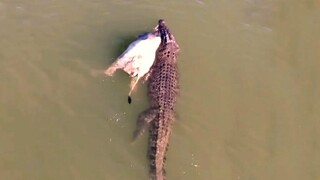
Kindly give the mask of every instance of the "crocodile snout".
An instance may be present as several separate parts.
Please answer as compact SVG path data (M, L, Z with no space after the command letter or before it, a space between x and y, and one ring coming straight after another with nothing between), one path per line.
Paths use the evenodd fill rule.
M171 41L171 35L169 30L167 26L166 25L165 21L162 19L161 18L158 22L157 31L158 29L161 38L161 42L162 44L166 44L170 39Z

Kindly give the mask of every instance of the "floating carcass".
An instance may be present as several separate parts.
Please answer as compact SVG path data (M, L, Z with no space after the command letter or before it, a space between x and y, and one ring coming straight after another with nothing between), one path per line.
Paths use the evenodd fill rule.
M105 69L105 74L109 76L113 76L114 72L118 69L123 69L127 73L128 73L131 78L130 89L128 98L128 102L131 103L131 99L130 96L133 90L140 79L144 76L146 81L148 78L148 73L155 59L156 50L157 50L160 44L161 40L158 30L155 29L154 31L147 33L141 34L136 41L132 42L128 47L117 59L106 71Z

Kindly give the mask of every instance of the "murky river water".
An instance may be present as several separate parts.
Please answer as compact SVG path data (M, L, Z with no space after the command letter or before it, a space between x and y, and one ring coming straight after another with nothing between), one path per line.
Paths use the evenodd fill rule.
M320 179L320 47L320 0L314 0L178 0L174 1L84 0L0 0L0 179L9 180L77 180L81 179L104 180L147 179L148 165L146 159L146 135L132 144L131 139L138 114L147 107L146 87L141 84L133 96L133 105L127 105L129 79L125 73L119 71L112 79L98 73L109 65L135 36L154 27L158 18L165 18L181 47L179 65L181 90L178 109L178 119L174 127L167 158L168 179L238 180L283 180Z

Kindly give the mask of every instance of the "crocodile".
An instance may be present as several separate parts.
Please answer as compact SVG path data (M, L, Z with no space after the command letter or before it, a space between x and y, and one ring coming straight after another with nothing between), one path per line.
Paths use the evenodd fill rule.
M177 56L180 50L179 46L176 42L174 37L167 26L164 20L159 19L157 28L161 38L161 42L156 53L155 61L151 68L148 83L148 92L150 107L139 115L137 122L137 128L134 134L134 139L141 135L148 127L149 131L148 156L149 162L149 172L151 180L162 180L166 179L166 175L164 167L166 158L165 156L168 146L169 138L172 131L172 126L175 120L176 102L179 90L178 81L178 77Z

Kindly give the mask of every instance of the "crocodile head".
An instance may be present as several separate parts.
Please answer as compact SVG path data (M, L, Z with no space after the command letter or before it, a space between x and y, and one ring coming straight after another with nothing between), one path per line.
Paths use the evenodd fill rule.
M161 39L161 44L164 44L162 45L166 44L172 40L173 40L173 38L172 34L171 34L169 29L166 25L165 21L162 19L161 18L158 22L158 26L156 28L158 31L160 35Z

